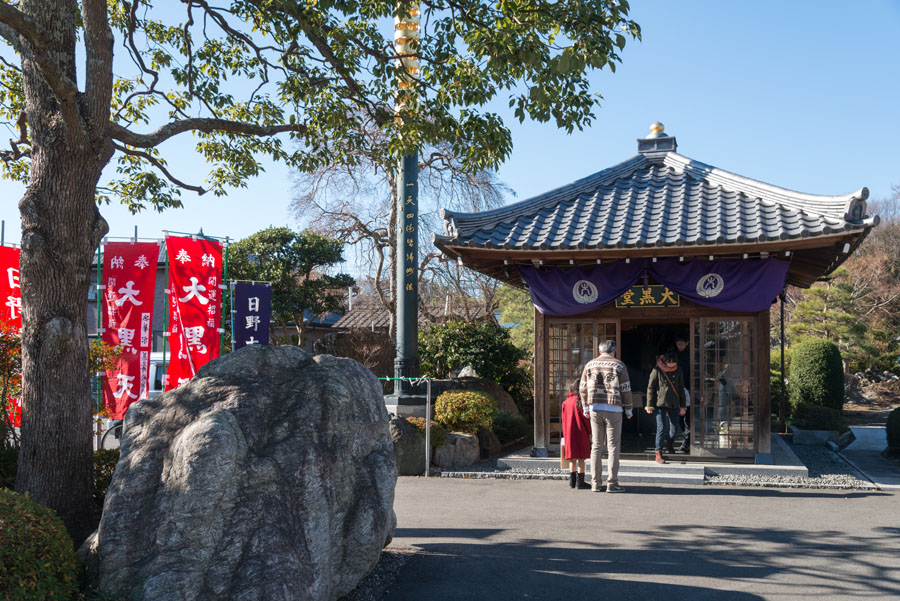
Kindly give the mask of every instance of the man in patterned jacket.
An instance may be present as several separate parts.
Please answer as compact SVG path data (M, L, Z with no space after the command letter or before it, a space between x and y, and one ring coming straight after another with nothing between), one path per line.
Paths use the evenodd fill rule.
M632 404L630 380L626 366L614 356L616 345L614 340L607 340L599 343L600 355L586 364L581 377L579 389L584 409L585 415L590 415L592 431L591 466L592 492L602 492L601 482L602 468L602 453L608 448L609 465L606 492L612 493L625 491L617 482L623 413L629 420L632 416Z

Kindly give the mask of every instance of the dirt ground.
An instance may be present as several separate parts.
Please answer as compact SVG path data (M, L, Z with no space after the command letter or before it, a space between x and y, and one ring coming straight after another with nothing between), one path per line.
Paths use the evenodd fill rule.
M891 410L900 406L900 380L889 382L880 382L863 385L860 390L860 394L847 399L844 406L843 419L850 425L869 425L886 423L887 417Z

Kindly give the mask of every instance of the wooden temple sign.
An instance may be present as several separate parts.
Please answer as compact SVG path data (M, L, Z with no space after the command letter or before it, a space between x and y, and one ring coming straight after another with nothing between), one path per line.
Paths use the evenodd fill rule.
M680 306L680 298L678 294L672 291L668 287L661 285L650 285L646 286L634 286L618 297L616 298L615 305L617 308L644 307L676 307Z

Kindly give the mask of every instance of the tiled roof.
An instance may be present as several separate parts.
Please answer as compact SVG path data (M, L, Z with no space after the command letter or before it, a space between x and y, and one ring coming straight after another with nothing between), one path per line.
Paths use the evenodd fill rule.
M672 151L644 151L625 162L549 192L515 204L482 213L459 213L443 210L445 235L434 237L435 244L442 248L446 246L522 250L617 249L759 243L865 231L877 223L879 218L866 215L867 188L842 196L822 196L799 193L742 177L690 159ZM666 137L670 148L675 148L674 138Z
M390 312L381 305L373 303L354 304L353 308L341 317L332 327L339 329L358 329L387 330L390 326ZM429 314L434 322L439 323L456 319L469 320L481 320L486 318L487 314L483 307L471 307L467 313L458 307L451 307L447 310L442 306L434 305L418 311L418 321L420 326L425 326L429 324Z

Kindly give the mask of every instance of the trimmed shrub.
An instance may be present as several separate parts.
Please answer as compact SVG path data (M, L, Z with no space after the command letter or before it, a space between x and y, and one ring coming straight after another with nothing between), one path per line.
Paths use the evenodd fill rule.
M0 447L0 488L14 489L17 470L18 448Z
M106 493L111 482L111 479L120 456L120 451L117 447L116 449L103 449L94 452L94 482L93 499L96 512L99 516L102 512Z
M53 511L34 502L30 498L8 490L0 490L0 598L10 601L67 600L74 595L78 587L78 564L72 542L62 522Z
M893 453L900 453L900 406L890 412L886 425L888 449Z
M844 376L841 355L836 345L827 341L810 339L797 344L791 349L790 392L791 405L795 410L803 405L826 407L839 411L843 409L844 393Z
M446 440L447 432L439 422L431 420L430 437L431 446L434 447L442 446ZM417 428L417 429L424 438L425 434L425 418L419 417L407 417L406 420Z
M510 341L509 331L493 322L476 322L450 321L443 325L419 332L418 346L422 375L438 378L445 378L451 372L466 366L472 366L480 377L493 380L503 385L517 371L519 359L524 358L524 353Z
M437 399L435 403L435 419L450 431L472 433L476 433L480 425L490 429L492 425L493 417L497 411L497 405L495 399L490 395L482 392L457 390L444 392Z
M808 430L833 430L842 431L846 428L841 416L841 412L833 408L802 404L795 409L794 422L798 428Z
M523 417L500 409L494 416L492 429L502 444L506 444L521 439L526 439L530 440L533 436L533 426Z

